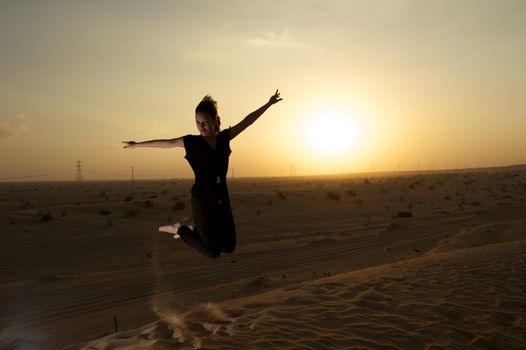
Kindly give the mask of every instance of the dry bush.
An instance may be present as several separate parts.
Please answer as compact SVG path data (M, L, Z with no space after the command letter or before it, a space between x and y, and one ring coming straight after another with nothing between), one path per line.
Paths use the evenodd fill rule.
M184 210L185 206L185 203L181 201L177 201L174 206L174 210L177 211Z
M332 191L327 192L327 197L331 200L339 200L341 199L340 195L336 192Z
M409 218L413 217L413 214L411 212L407 211L400 211L397 215L396 217L403 218Z
M53 218L53 217L50 213L46 212L40 214L41 220L41 221L46 222L50 222Z
M127 210L124 215L125 218L136 217L138 215L138 211L132 208L131 208Z
M146 207L150 208L155 206L154 202L151 201L151 200L147 200L143 202L143 205Z

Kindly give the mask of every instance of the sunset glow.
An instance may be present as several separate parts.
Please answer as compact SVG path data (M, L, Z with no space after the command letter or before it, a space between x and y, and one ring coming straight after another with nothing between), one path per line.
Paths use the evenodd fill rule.
M120 142L124 140L142 141L197 134L193 109L207 93L217 100L223 128L234 125L267 101L268 97L279 88L284 100L233 141L231 164L237 176L280 176L287 175L292 161L297 175L332 173L335 164L345 172L361 172L373 168L378 171L482 167L526 163L524 97L526 82L523 66L526 50L525 1L416 1L288 0L279 2L278 8L259 1L133 2L46 2L30 1L2 1L0 11L2 59L0 65L0 147L8 151L0 157L0 181L75 179L75 162L81 159L86 179L129 179L132 165L137 178L192 177L182 149L144 149L125 153Z

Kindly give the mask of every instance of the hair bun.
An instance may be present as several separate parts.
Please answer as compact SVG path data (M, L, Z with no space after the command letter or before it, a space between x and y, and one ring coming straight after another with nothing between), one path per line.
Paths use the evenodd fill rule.
M195 110L196 113L204 113L209 115L212 119L215 125L215 131L217 134L220 130L220 118L218 114L218 110L217 103L210 95L206 95L197 106Z

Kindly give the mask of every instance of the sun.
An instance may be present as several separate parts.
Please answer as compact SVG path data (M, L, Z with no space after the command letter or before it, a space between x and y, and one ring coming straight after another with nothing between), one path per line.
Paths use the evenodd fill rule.
M352 121L351 116L337 111L327 111L321 113L312 119L308 126L308 138L310 145L317 150L327 154L340 154L350 148L354 142L356 134L356 128Z

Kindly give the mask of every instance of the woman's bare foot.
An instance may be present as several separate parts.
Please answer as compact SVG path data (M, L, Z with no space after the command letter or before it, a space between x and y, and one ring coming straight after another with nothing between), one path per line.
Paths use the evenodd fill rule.
M159 227L159 231L172 234L174 239L179 239L180 237L178 234L178 230L182 225L179 223L175 223L177 224L163 226Z

